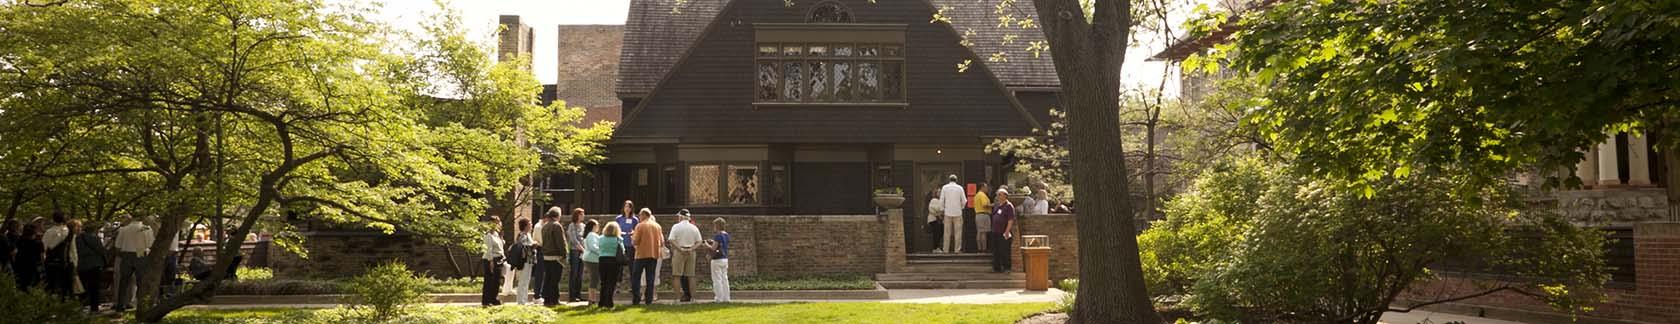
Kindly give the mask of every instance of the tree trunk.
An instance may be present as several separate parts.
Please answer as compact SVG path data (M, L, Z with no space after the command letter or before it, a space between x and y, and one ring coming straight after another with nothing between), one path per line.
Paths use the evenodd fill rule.
M1075 203L1078 210L1077 225L1080 285L1074 310L1070 317L1071 323L1160 323L1161 319L1153 308L1143 280L1128 189L1129 175L1125 167L1119 119L1119 84L1131 17L1129 0L1100 0L1095 3L1092 20L1087 24L1079 0L1035 0L1043 31L1050 45L1053 58L1062 86L1061 103L1068 111L1069 150L1072 166L1070 181L1078 199Z
M1664 179L1665 189L1668 209L1667 218L1661 221L1674 222L1680 222L1680 164L1675 163L1680 161L1680 144L1673 147L1669 147L1661 150L1663 161L1666 165Z

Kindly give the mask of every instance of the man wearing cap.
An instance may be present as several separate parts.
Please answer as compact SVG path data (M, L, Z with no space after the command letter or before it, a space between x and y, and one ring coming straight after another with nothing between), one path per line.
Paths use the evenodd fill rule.
M672 227L668 242L673 251L672 261L674 266L671 274L676 277L683 293L680 302L688 302L692 301L691 277L695 274L695 250L701 242L702 236L697 226L692 223L692 219L689 211L685 209L678 212L678 222Z
M992 212L992 227L995 231L991 233L990 243L992 256L992 272L1007 273L1012 269L1009 251L1013 237L1013 227L1015 223L1016 213L1015 206L1008 199L1008 191L999 189L996 193L997 202Z

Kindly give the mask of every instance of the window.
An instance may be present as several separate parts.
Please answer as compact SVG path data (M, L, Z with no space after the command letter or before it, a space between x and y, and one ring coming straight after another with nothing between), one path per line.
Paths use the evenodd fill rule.
M665 205L669 206L682 205L682 200L681 195L682 179L679 174L677 166L666 166L662 168L662 172L664 179L664 201Z
M904 61L902 44L864 43L762 43L758 45L756 102L766 103L904 103Z
M815 6L807 17L807 22L812 23L848 23L852 22L852 16L848 9L834 1L826 1Z
M729 193L728 204L754 205L759 203L759 169L757 165L729 165L730 174L728 183Z
M719 171L719 165L694 165L689 167L688 203L692 205L714 205L718 203L719 199L718 191Z
M726 205L758 206L767 205L786 205L788 175L786 165L769 165L768 173L764 171L765 165L758 162L712 162L691 164L687 168L687 205Z

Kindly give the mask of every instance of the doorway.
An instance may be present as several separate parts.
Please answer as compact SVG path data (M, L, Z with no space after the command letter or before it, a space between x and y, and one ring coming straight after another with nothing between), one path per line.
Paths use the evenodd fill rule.
M931 252L938 244L938 237L929 234L928 217L929 213L928 203L935 191L948 182L948 175L957 175L960 180L963 176L961 163L918 163L915 168L914 198L912 210L916 211L912 219L905 222L910 235L905 235L913 241L905 245L911 249L910 253L924 253Z

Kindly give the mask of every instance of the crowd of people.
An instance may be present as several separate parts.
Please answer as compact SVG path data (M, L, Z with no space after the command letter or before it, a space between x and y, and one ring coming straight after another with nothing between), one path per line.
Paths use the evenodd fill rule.
M1008 186L1001 186L989 196L989 184L982 182L975 185L972 194L960 184L958 176L949 174L946 184L928 194L927 219L929 231L933 239L934 253L961 253L964 246L964 209L974 212L976 252L992 254L992 272L1007 273L1011 268L1011 260L1008 253L1014 238L1015 221L1018 214L1050 214L1049 200L1041 189L1037 195L1033 195L1031 188L1023 187L1025 198L1020 208L1010 201Z
M20 291L41 290L51 295L70 300L78 300L92 313L99 313L104 305L105 289L114 289L114 299L109 310L121 312L133 307L138 277L155 237L150 220L130 217L113 224L85 223L81 220L71 218L61 212L55 212L48 218L38 218L25 222L15 219L6 220L0 227L0 280L13 280ZM170 263L165 269L162 282L165 287L172 285L178 267ZM165 262L175 262L179 246L173 246ZM115 236L107 239L107 232L113 232Z
M563 209L555 207L549 209L534 228L529 219L517 219L512 244L505 243L501 231L501 220L494 216L489 217L483 239L481 270L485 275L481 303L485 306L499 305L502 292L512 290L518 304L536 303L530 299L534 295L543 305L552 306L563 302L585 302L607 308L615 307L613 300L622 281L628 284L632 305L651 304L657 299L655 291L661 281L659 274L667 262L671 263L671 274L681 294L680 302L692 302L698 258L709 258L715 302L729 302L728 257L731 238L724 219L718 218L711 221L712 237L705 238L687 209L675 213L676 220L668 232L649 208L636 209L633 201L626 200L620 213L604 226L595 220L587 220L583 209L572 209L569 221L562 222ZM563 300L560 296L561 280L566 280L567 294ZM509 273L514 277L512 283L506 280Z

